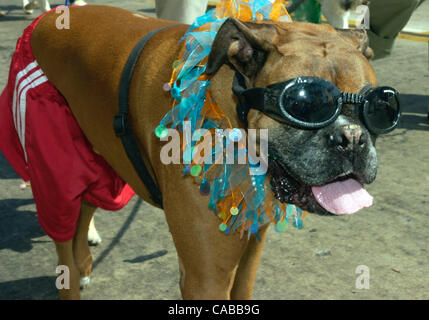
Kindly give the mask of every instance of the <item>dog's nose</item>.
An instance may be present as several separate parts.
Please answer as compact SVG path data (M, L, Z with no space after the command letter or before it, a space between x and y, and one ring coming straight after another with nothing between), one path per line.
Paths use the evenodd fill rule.
M330 136L330 140L339 150L344 151L351 151L357 146L363 146L366 142L366 136L361 127L357 125L348 125L339 129L335 134Z

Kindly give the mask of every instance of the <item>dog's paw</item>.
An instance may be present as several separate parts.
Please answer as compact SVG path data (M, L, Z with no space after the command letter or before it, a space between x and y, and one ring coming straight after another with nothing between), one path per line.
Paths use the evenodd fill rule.
M90 277L81 277L80 280L80 289L84 289L89 285L90 281Z
M90 226L88 233L88 242L90 246L96 246L102 242L102 240L97 231L95 228Z
M31 187L31 186L30 182L22 181L19 186L19 187L21 190L25 190L27 188Z

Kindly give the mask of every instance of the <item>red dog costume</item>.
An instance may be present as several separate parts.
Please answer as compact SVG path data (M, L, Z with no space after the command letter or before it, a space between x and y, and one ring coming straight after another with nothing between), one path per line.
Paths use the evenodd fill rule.
M11 65L8 83L0 97L0 149L18 174L26 181L30 181L37 209L38 218L45 232L53 239L60 242L71 240L74 235L82 199L105 210L118 210L124 207L134 195L134 191L113 170L101 156L97 155L79 127L65 99L48 80L34 58L30 43L31 34L42 15L26 28L23 35L18 41Z

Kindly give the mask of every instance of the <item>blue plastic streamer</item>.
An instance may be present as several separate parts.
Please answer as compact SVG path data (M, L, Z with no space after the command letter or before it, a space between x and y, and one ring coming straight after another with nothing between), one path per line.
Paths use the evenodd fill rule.
M218 204L238 189L242 196L242 202L234 204L238 209L238 214L231 215L228 221L228 227L221 223L221 229L226 234L230 234L243 228L249 232L248 237L253 234L260 238L258 232L259 227L269 222L282 223L292 221L295 228L302 229L303 210L292 205L284 205L272 196L269 201L266 194L270 193L267 173L260 175L252 175L256 167L254 159L248 159L247 164L239 164L237 160L245 153L250 157L246 149L235 149L233 163L227 163L225 155L229 147L235 148L233 139L224 137L220 139L215 139L216 143L210 155L213 164L203 164L200 179L200 193L209 196L209 209L218 214ZM185 47L183 54L179 60L179 64L173 67L178 74L171 86L171 94L177 105L166 114L160 122L160 128L172 127L182 130L184 121L190 121L192 133L201 128L206 129L223 129L219 123L218 119L206 119L201 123L203 107L207 98L207 90L210 86L210 81L203 81L199 79L207 67L203 62L210 53L217 32L226 19L217 19L215 9L197 18L180 41ZM257 15L263 16L264 20L269 20L273 4L267 0L252 0L244 2L233 0L232 4L244 3L251 8L253 15L253 20L257 20ZM191 140L186 142L184 154L185 160L192 160L192 151L197 142ZM183 175L190 175L192 164L186 166L183 171ZM197 30L206 25L203 31ZM219 164L222 155L224 160ZM279 229L284 231L285 227ZM219 150L223 151L215 153ZM270 208L270 212L266 211Z

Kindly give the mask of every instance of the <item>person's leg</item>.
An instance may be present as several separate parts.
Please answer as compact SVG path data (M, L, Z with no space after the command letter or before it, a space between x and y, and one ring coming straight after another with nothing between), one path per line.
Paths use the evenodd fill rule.
M39 4L39 8L44 12L46 12L50 10L51 10L51 8L48 0L38 0Z
M368 34L370 41L370 46L374 51L374 59L382 58L390 54L395 40L398 34L405 26L409 20L412 14L415 10L424 0L372 0L369 5L370 15L370 30L368 30Z
M54 241L58 257L58 266L66 266L68 269L70 278L68 279L69 287L65 286L64 288L58 288L59 295L60 299L65 300L76 300L80 299L80 275L78 267L77 267L73 253L73 240L65 242L58 242Z
M25 14L32 14L34 9L36 8L34 1L27 0L23 0L23 7Z
M200 16L204 14L207 8L208 0L156 0L156 9L157 17L161 19L168 20L176 21L188 24L192 24L198 16Z
M83 6L88 4L83 0L71 0L70 3L72 5L74 5Z

